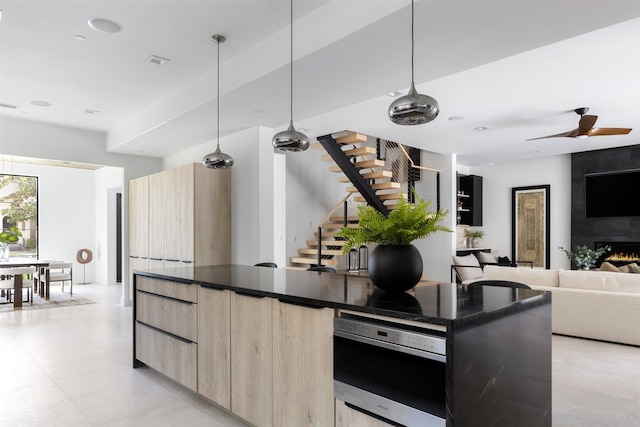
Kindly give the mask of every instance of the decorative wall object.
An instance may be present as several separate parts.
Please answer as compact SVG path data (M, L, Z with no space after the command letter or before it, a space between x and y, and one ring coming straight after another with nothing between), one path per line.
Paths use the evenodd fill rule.
M550 262L550 185L540 185L525 187L512 187L512 259L519 261L531 261L534 267L549 268Z

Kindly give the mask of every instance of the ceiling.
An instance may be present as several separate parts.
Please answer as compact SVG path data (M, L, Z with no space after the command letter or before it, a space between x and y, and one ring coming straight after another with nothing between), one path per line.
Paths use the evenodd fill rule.
M640 1L544 1L422 0L415 3L415 78L418 91L438 99L441 112L434 122L414 127L395 126L386 117L387 106L394 100L386 93L407 90L410 82L410 2L406 0L295 0L294 5L294 123L311 137L348 129L444 154L458 153L458 163L469 166L640 143ZM211 40L212 34L224 34L228 40L220 46L220 136L258 125L283 130L289 123L289 1L276 0L199 0L113 1L3 0L0 4L0 104L0 115L104 132L109 152L163 157L206 142L216 140L216 46ZM528 139L576 129L579 118L572 109L586 106L599 117L597 126L634 128L630 134L583 139L557 138L532 141ZM116 34L98 33L87 25L89 18L106 18L121 24L124 30ZM162 66L146 60L151 54L171 60ZM48 108L31 104L41 100L51 104ZM221 148L233 156L233 145ZM448 120L453 116L465 116L464 120Z

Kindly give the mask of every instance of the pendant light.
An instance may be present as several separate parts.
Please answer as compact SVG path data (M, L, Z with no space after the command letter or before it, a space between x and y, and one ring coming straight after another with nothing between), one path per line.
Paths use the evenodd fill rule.
M208 154L203 158L202 162L205 167L212 169L226 169L233 166L234 162L233 158L229 155L224 153L220 150L219 139L220 141L220 107L220 45L227 39L221 35L213 35L212 39L217 45L217 147L215 152Z
M397 99L389 106L388 112L390 120L395 124L404 125L417 125L427 123L436 118L439 112L439 106L436 100L429 96L417 93L414 82L414 1L412 0L411 5L411 80L410 90L408 94Z
M291 0L290 7L290 23L291 21L290 34L290 123L288 129L277 133L273 136L272 143L273 147L278 151L287 152L295 152L304 151L310 147L309 138L303 133L296 131L293 124L293 0Z

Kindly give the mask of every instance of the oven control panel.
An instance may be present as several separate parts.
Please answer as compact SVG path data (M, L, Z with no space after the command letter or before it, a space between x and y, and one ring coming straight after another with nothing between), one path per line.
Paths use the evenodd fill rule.
M444 337L430 334L426 330L424 332L409 328L402 324L394 324L390 322L375 322L370 319L357 317L340 317L334 318L334 333L339 335L348 334L351 338L356 339L359 337L367 341L371 340L381 343L386 343L403 348L438 354L438 355L446 356L446 340Z

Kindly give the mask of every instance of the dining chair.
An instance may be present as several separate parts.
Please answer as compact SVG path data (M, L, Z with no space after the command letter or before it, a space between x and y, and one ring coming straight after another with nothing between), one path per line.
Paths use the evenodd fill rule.
M15 276L20 275L24 275L33 276L36 271L36 267L31 266L29 267L18 267L0 268L0 289L6 293L7 302L11 302L13 298L17 298L14 294ZM27 302L33 303L33 291L34 285L33 280L23 280L22 288L27 290ZM31 277L27 278L31 279Z
M47 297L50 295L50 284L53 282L61 282L61 291L64 292L64 288L65 282L69 281L69 295L72 296L72 275L73 263L55 260L57 261L50 261L48 265L39 269L37 281L39 282L40 295Z

